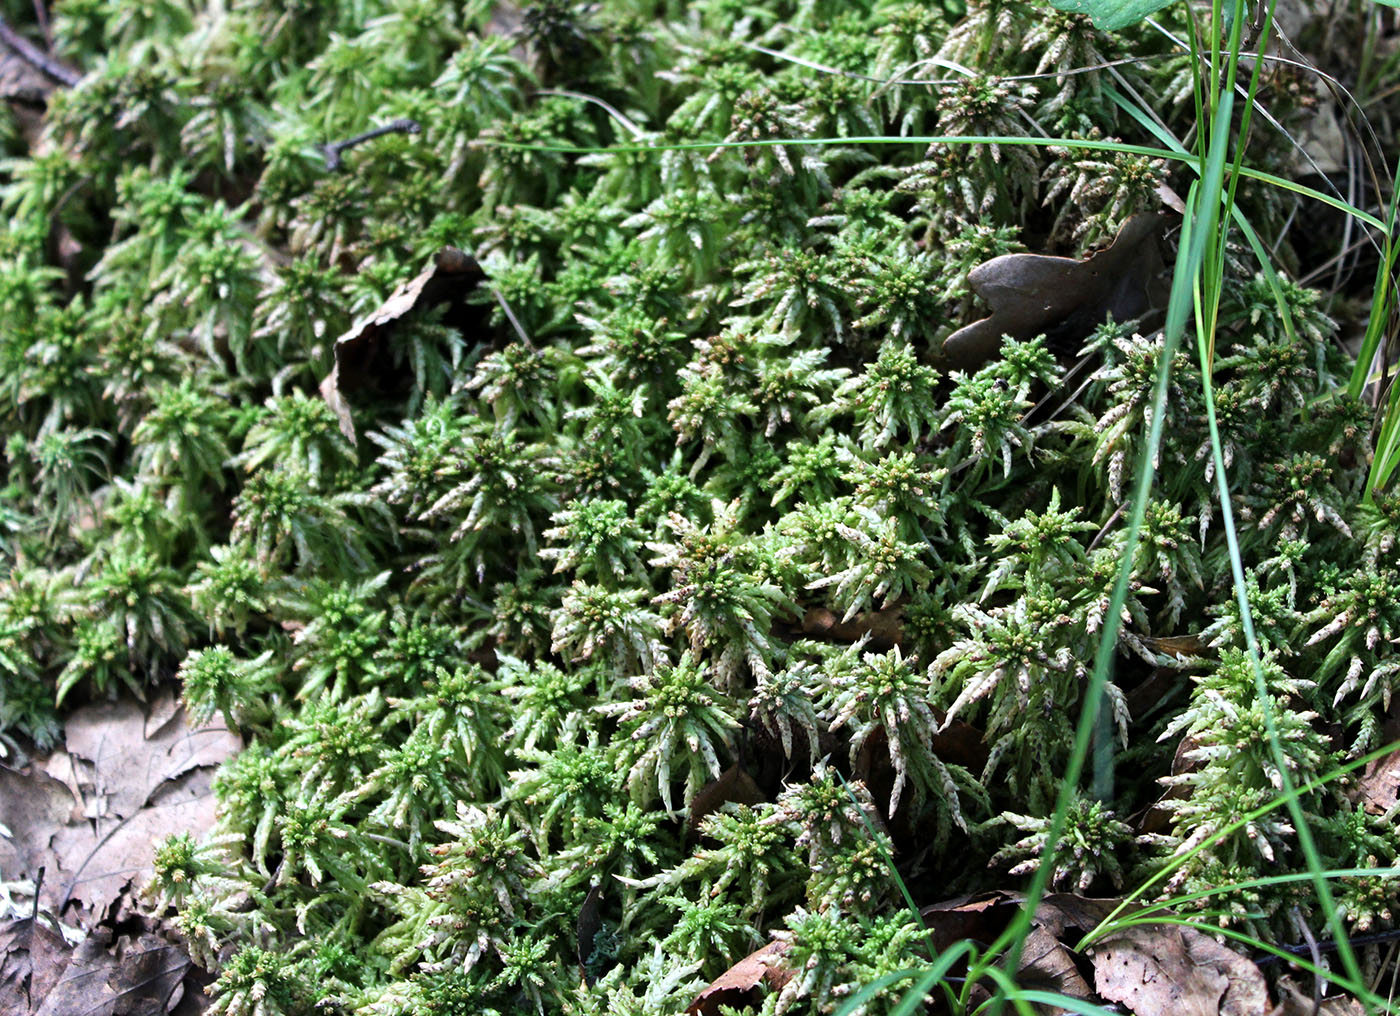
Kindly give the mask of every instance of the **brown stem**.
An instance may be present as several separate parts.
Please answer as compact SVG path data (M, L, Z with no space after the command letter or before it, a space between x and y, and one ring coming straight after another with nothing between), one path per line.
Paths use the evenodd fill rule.
M0 16L0 41L11 48L19 57L39 70L53 80L67 87L72 87L80 81L82 76L79 72L41 50L13 28Z

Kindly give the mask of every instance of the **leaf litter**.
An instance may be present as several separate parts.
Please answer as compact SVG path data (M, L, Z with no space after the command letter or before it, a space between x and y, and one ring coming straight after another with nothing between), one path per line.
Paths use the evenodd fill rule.
M135 912L134 899L150 876L154 846L178 831L200 834L213 826L216 805L210 786L218 766L242 749L242 740L217 722L192 728L174 693L165 689L144 706L132 699L93 703L75 710L66 720L64 746L20 769L0 766L0 822L11 834L0 839L0 877L10 886L28 887L28 901L9 907L10 920L0 925L0 1011L29 1016L142 1016L200 1009L186 988L201 977L182 950L157 934L160 926ZM73 946L64 937L71 924L82 941Z

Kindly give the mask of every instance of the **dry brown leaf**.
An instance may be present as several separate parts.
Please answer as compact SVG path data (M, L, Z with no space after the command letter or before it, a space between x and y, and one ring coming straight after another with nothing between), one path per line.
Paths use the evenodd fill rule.
M161 798L130 816L98 822L63 826L55 832L51 845L60 865L54 877L55 909L60 909L71 900L81 901L89 912L98 916L130 886L141 887L150 875L154 845L173 834L188 831L197 836L214 825L217 806L211 790L213 770L208 769L193 773L162 793Z
M927 905L919 912L931 935L932 946L940 953L961 940L989 944L1001 934L1019 909L1019 901L1008 893L994 891L956 898Z
M1121 1003L1138 1016L1266 1016L1270 1009L1264 978L1256 965L1197 930L1176 925L1137 926L1125 928L1103 938L1091 950L1095 973L1095 989L1102 998Z
M473 257L454 247L444 247L420 274L399 286L374 312L360 320L336 340L333 348L335 362L331 372L320 384L321 394L336 413L342 431L352 443L356 438L346 394L367 386L387 387L386 382L397 374L391 367L385 336L399 320L417 308L445 304L460 308L467 294L485 279L485 274Z
M745 1004L749 993L764 983L772 990L778 990L791 979L792 973L782 962L790 946L788 942L774 941L750 954L733 966L704 989L686 1010L687 1016L716 1016L721 1005L739 1006Z
M1017 983L1023 987L1044 989L1074 998L1086 999L1092 997L1092 991L1075 964L1071 951L1058 941L1055 935L1044 927L1034 927L1026 937L1017 971Z
M75 711L64 724L67 752L87 765L90 780L88 798L99 802L96 809L89 807L89 814L125 818L141 808L161 785L192 770L217 765L241 749L243 742L220 723L195 729L186 726L183 709L169 707L174 695L169 690L154 697L146 710L133 700L92 704Z
M594 953L596 936L603 926L601 913L602 893L599 886L592 886L581 906L576 926L577 936L577 955L585 983L590 986L595 982L589 965Z
M1280 1000L1269 1016L1365 1016L1365 1007L1356 999L1342 994L1321 999L1315 1007L1313 998L1302 990L1289 976L1283 975L1277 982Z
M825 608L813 608L806 611L802 623L803 635L841 642L852 643L869 636L869 649L878 652L885 651L901 643L903 606L876 611L859 613L849 622L843 621L831 611Z
M727 803L754 805L765 801L766 797L748 772L735 764L698 790L691 802L687 834L695 833L703 819Z
M0 1012L17 1016L26 1016L38 1010L60 979L69 961L72 947L43 920L25 918L9 921L0 931Z
M68 787L44 773L32 769L21 771L0 766L0 823L10 831L10 837L0 837L0 871L6 879L34 877L39 868L52 865L53 860L49 848L54 830L71 822L82 820L82 808Z
M150 870L153 844L173 833L190 830L197 836L213 825L215 804L210 788L215 768L242 748L241 740L219 724L189 729L183 712L168 691L154 697L146 709L131 700L89 705L72 713L65 726L66 752L36 763L23 773L0 768L0 818L15 835L0 841L0 868L9 878L33 877L42 866L46 872L39 898L43 908L89 928L130 885L143 883ZM64 912L75 901L81 916ZM43 766L65 778L63 783L44 771Z
M179 949L149 934L119 939L113 949L107 929L101 929L74 949L69 964L34 1016L166 1016L190 962Z
M1368 763L1362 776L1357 782L1355 798L1365 809L1373 814L1384 814L1400 802L1400 750Z
M1034 921L1058 938L1066 936L1071 928L1084 933L1090 932L1119 907L1121 900L1112 898L1091 898L1069 893L1051 893L1044 896L1036 910Z
M946 339L941 354L952 368L974 370L997 356L1004 334L1023 341L1043 333L1051 337L1082 338L1111 314L1119 322L1137 318L1162 302L1160 279L1164 266L1156 238L1163 219L1155 213L1142 213L1129 218L1108 248L1084 260L1029 253L1000 255L974 268L968 277L968 287L988 305L990 316L959 329Z

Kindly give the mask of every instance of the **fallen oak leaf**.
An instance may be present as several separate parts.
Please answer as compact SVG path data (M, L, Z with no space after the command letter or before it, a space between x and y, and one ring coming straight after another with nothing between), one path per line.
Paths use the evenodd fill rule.
M954 369L973 370L996 357L1005 335L1023 341L1043 333L1052 340L1063 337L1082 338L1110 315L1118 322L1137 318L1161 303L1160 276L1165 267L1156 240L1163 218L1155 213L1139 213L1126 221L1109 247L1084 260L1030 253L1004 254L975 267L968 276L968 287L989 306L990 316L959 329L945 340L941 357Z
M785 941L773 941L745 957L722 974L701 992L685 1011L688 1016L716 1016L721 1005L741 1006L748 994L763 983L773 990L781 989L794 974L782 963L791 945Z

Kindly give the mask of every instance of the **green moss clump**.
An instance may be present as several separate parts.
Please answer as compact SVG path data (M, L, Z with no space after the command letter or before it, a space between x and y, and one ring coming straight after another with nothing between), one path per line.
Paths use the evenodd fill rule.
M941 7L906 0L535 3L502 35L510 9L437 0L129 5L71 0L54 5L54 38L84 76L53 95L38 135L5 134L0 242L0 416L6 433L0 506L0 723L10 752L57 736L55 704L179 677L191 714L237 726L250 746L219 775L216 838L164 845L154 887L215 982L216 1013L354 1013L676 1012L727 966L776 935L798 975L759 1002L764 1013L822 1011L871 979L918 962L925 945L899 900L887 852L920 902L1007 883L1035 864L1123 547L1125 482L1140 460L1161 341L1148 320L1007 341L991 362L956 371L938 355L944 337L976 315L969 270L1006 251L1086 254L1181 176L1165 163L1034 144L898 142L927 135L1110 138L1153 144L1106 94L1108 64L1182 135L1191 125L1189 66L1156 35L1096 33L1084 20L1018 1ZM1250 594L1295 783L1376 746L1399 672L1394 504L1361 505L1370 416L1338 388L1349 369L1318 293L1288 284L1296 338L1284 335L1255 264L1231 261L1214 379ZM1167 433L1107 698L1121 748L1115 798L1077 803L1054 881L1087 892L1153 871L1277 791L1224 556L1199 376L1184 355L1173 371ZM347 395L357 443L318 394L338 337L448 244L475 252L488 276L465 309L420 308L383 332L384 374ZM1173 892L1301 867L1295 831L1275 812L1179 869ZM1303 801L1330 866L1395 864L1391 829L1327 785ZM1225 900L1221 921L1289 938L1290 893L1267 888ZM1395 885L1359 879L1338 888L1353 928L1391 923ZM1283 242L1291 196L1251 190L1241 195L1267 243ZM333 170L322 146L403 117L419 126L344 148ZM1300 117L1284 79L1266 76L1264 100L1285 124ZM1173 787L1154 837L1126 820L1159 798L1159 777ZM1190 674L1157 702L1135 697L1156 667ZM1285 144L1260 129L1250 157L1277 169Z

